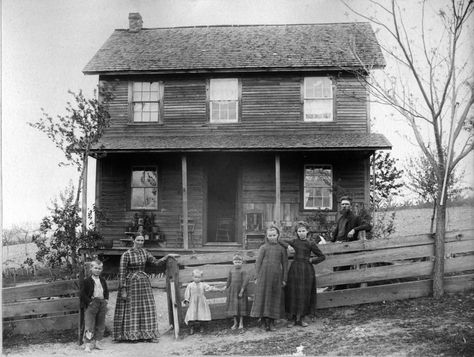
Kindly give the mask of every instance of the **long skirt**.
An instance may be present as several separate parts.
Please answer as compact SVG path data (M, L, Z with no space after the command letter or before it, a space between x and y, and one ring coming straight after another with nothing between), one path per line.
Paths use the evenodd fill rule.
M147 275L142 272L138 272L131 275L127 282L127 298L125 300L118 296L115 310L114 321L114 330L113 335L115 340L133 340L158 338L159 334L158 329L156 309L150 281Z
M313 267L309 262L293 261L289 269L285 295L285 310L289 317L290 318L295 315L304 316L310 314L314 314L316 309L316 284L315 273Z
M250 316L259 318L264 317L279 319L283 317L284 309L284 292L282 286L282 276L281 269L276 269L272 267L265 266L257 278L257 284L255 292L254 302L251 309Z

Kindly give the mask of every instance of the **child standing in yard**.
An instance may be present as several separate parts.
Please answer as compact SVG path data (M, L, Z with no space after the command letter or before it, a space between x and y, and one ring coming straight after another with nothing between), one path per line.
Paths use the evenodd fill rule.
M313 264L317 264L325 260L325 256L317 246L315 242L308 240L309 227L306 222L301 221L296 224L295 231L297 237L287 243L295 250L294 259L289 269L285 295L285 309L289 317L288 327L299 325L305 327L309 325L303 319L304 316L315 313L316 303L316 282ZM315 254L315 257L311 258L311 253Z
M190 334L194 334L195 329L199 329L199 332L203 333L203 322L211 320L211 315L208 303L204 293L207 291L222 291L226 288L218 288L207 284L201 281L203 272L197 269L194 269L192 274L193 278L193 282L189 283L185 291L183 303L189 304L185 317L185 323L190 326Z
M248 311L247 310L248 298L247 294L248 274L243 268L242 270L243 259L241 255L237 254L233 258L233 262L234 266L229 270L226 287L227 291L226 311L228 316L234 318L234 322L231 328L233 330L237 328L242 329L244 328L243 321L243 317L247 315Z
M266 241L264 245L260 247L255 265L257 279L256 280L256 291L254 301L250 315L253 317L262 318L267 331L275 331L274 320L281 318L284 311L283 300L283 288L286 284L287 276L287 268L288 262L286 250L277 242L281 231L276 227L269 227L266 232Z
M80 293L81 307L85 307L85 327L84 332L85 352L91 352L91 348L102 349L100 342L102 340L105 328L105 318L107 310L107 306L109 295L107 284L104 278L100 276L103 269L103 263L98 260L92 261L90 266L91 276L84 280L84 283Z

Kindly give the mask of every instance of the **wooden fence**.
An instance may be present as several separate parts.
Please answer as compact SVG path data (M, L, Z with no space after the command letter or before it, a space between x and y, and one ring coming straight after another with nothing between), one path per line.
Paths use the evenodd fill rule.
M431 278L434 262L434 239L428 234L378 240L362 240L353 242L319 245L327 260L315 266L317 285L319 291L317 299L317 309L420 297L432 294L432 282ZM167 278L168 307L170 325L176 320L182 325L186 309L181 303L187 283L192 281L192 270L198 268L204 272L203 281L221 285L226 280L234 252L187 255L168 261ZM445 292L456 292L474 288L474 229L446 233L445 243ZM207 295L213 320L225 318L225 292L210 291ZM246 263L243 268L254 274L254 264L257 254L257 250L240 251ZM255 285L252 281L248 287L249 297L254 293Z
M7 331L9 335L22 334L29 334L41 331L54 330L64 330L77 328L78 324L79 312L78 281L68 280L28 286L5 288L2 289L3 299L3 332Z
M432 291L432 282L431 278L434 256L434 242L429 234L404 237L396 237L384 240L369 240L319 246L328 259L315 267L318 288L325 291L318 294L317 308L324 308L428 296ZM78 327L79 315L78 280L9 288L3 288L3 330L8 329L9 334L26 334L49 330L64 330ZM184 255L175 260L169 258L166 276L166 280L154 279L151 284L157 288L166 285L170 325L179 320L174 333L179 332L179 326L184 320L185 308L181 304L186 284L191 281L192 270L197 267L204 272L204 281L221 285L226 279L235 252ZM474 229L446 233L445 244L445 292L456 292L474 288ZM213 319L225 319L225 292L213 292L206 293L210 304ZM240 251L247 263L242 267L253 274L257 250ZM109 291L117 290L118 281L108 281ZM255 284L251 282L248 288L251 297L255 289ZM339 270L342 265L347 270Z

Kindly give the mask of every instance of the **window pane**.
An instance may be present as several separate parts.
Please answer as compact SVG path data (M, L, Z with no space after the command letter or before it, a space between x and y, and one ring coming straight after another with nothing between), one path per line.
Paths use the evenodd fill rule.
M157 187L157 172L154 170L133 170L132 173L132 187Z
M211 104L211 122L237 122L238 118L237 107L239 101L212 101Z
M142 115L142 121L145 122L149 122L150 120L150 113L148 112L143 112Z
M156 208L157 206L157 189L155 188L145 188L144 191L144 204L143 204L145 208Z
M157 112L151 112L150 115L150 121L157 122L158 122L159 117L159 113Z
M151 86L150 82L143 82L142 85L142 91L145 92L149 92L150 90L150 86Z
M324 77L305 77L304 82L304 87L305 99L320 98L332 98L332 83L330 78Z
M315 166L311 165L305 166L304 179L304 208L311 209L311 208L315 209L332 208L332 169L328 167Z
M132 208L143 208L145 199L145 190L142 188L132 188L131 207Z
M133 119L136 122L141 122L142 120L142 113L140 112L134 112Z
M210 100L238 100L238 79L210 79Z
M304 100L304 113L305 113L304 117L305 121L328 121L332 120L333 104L332 99L322 99L318 100Z

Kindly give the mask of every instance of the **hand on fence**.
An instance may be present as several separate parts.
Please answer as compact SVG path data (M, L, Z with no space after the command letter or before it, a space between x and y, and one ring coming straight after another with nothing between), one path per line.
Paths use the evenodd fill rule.
M127 294L126 290L122 290L121 294L121 298L125 300L127 299Z

